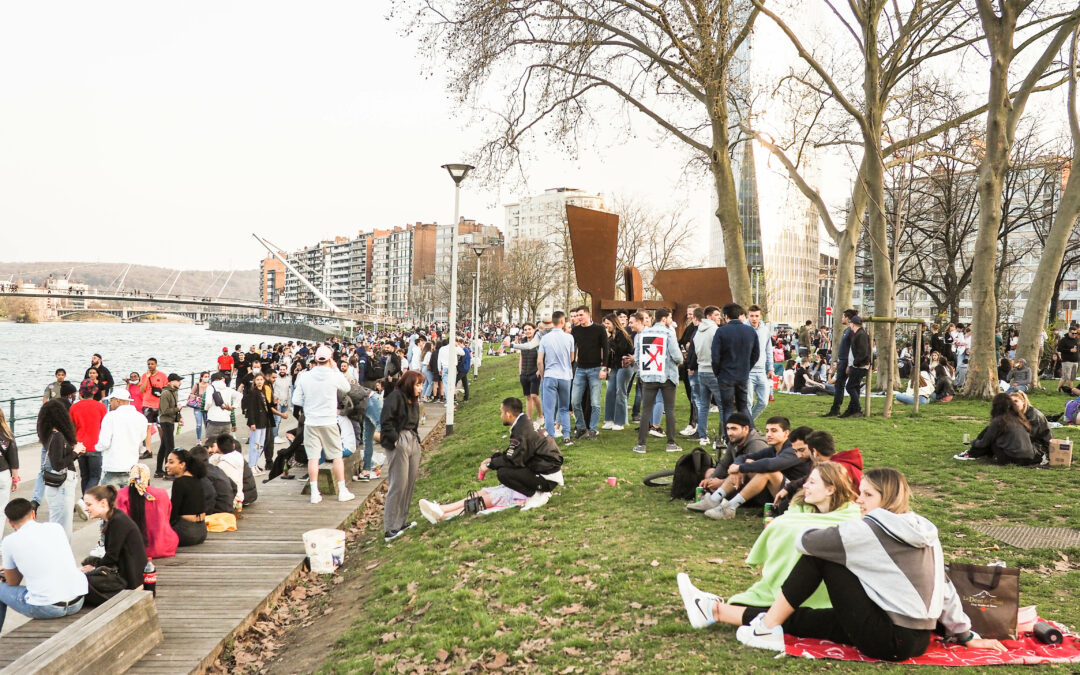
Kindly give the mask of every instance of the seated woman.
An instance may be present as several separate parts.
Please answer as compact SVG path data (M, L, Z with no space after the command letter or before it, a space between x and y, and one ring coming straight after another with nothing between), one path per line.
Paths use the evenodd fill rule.
M170 523L172 508L169 494L163 489L150 486L151 471L145 464L137 464L132 468L128 485L117 491L116 508L129 516L138 528L146 543L147 555L154 559L173 557L176 553L179 538Z
M1010 359L1006 357L1002 357L997 368L997 375L999 382L1004 382L1009 374L1012 370L1012 363Z
M1013 463L1023 465L1039 463L1042 459L1034 451L1030 436L1032 429L1030 424L1020 412L1009 394L999 393L994 397L991 407L991 421L972 442L969 450L955 457L959 459L975 459L991 455L1000 464Z
M87 559L97 564L84 564L81 569L85 573L90 572L99 566L115 567L124 583L125 588L131 590L139 588L143 582L143 574L147 561L147 550L145 546L145 536L129 516L116 508L117 490L114 485L99 485L90 488L83 494L87 512L90 518L100 518L103 522L104 555L98 559ZM99 604L109 598L91 590L87 597L87 604ZM94 585L91 579L89 586L93 589Z
M948 402L952 400L955 395L955 391L954 376L948 367L943 364L939 364L933 371L934 379L934 390L930 398L940 402Z
M1031 405L1029 400L1024 392L1014 392L1009 395L1012 399L1018 411L1026 420L1030 427L1029 437L1033 448L1040 461L1049 456L1050 441L1054 438L1046 417L1043 413Z
M859 508L854 502L856 496L848 470L837 462L823 461L817 464L807 478L801 491L796 494L789 509L770 523L758 537L747 559L748 564L761 566L761 579L746 591L730 598L727 603L719 602L713 608L713 620L734 625L747 625L755 617L766 610L777 596L784 581L799 559L794 547L796 539L806 528L831 526L860 518ZM701 628L708 624L693 621L701 616L692 603L699 593L684 572L677 576L680 591L694 627ZM824 587L819 587L801 606L818 609L832 607Z
M833 387L820 380L816 373L817 369L811 365L809 359L803 359L800 364L796 367L792 391L801 394L830 394L834 393Z
M210 445L206 448L210 456L210 463L223 471L233 484L235 488L234 501L234 510L240 507L244 501L245 473L244 469L245 461L239 450L239 445L231 435L223 434L211 440Z
M224 513L233 513L235 509L233 505L236 493L236 487L220 467L209 464L209 454L203 446L197 445L189 450L189 455L207 467L206 477L201 481L204 489L204 499L207 514ZM207 491L207 483L211 487Z
M924 361L921 366L918 376L918 396L920 405L927 405L930 401L930 397L934 392L935 386L935 382L929 371L929 363ZM910 405L914 403L916 393L915 390L916 377L910 377L906 393L895 393L896 401Z
M970 648L1006 649L998 640L985 640L974 633L956 592L944 571L943 555L935 526L909 509L910 488L902 475L893 469L877 468L865 472L857 502L864 517L827 528L807 529L795 538L795 546L800 555L768 611L753 618L749 625L737 629L737 639L747 646L783 652L785 633L804 638L816 638L854 646L868 657L888 661L901 661L924 654L937 623L943 624L949 640ZM716 622L721 599L690 586L684 592L684 600L692 625L700 628ZM834 608L814 609L802 606L823 583Z
M186 450L176 449L171 452L166 463L166 471L175 478L172 487L172 514L170 523L177 533L179 540L179 546L188 546L200 544L206 540L205 503L200 480L205 474L205 466L190 456Z

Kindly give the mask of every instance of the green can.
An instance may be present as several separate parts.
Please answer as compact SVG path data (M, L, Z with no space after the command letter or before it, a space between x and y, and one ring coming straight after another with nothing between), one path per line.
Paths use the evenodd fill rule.
M767 523L772 521L774 517L773 503L766 503L764 506L764 521Z
M699 502L703 499L704 491L704 487L699 486L695 488L695 502Z

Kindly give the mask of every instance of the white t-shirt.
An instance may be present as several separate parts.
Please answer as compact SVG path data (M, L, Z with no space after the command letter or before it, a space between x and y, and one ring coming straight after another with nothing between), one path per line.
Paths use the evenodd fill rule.
M57 523L40 523L31 520L2 540L2 563L4 569L17 569L23 576L22 584L28 588L26 600L29 604L43 606L72 600L86 594L88 590L87 579L75 562L74 555L63 527Z
M244 497L243 482L244 469L243 471L244 459L242 453L238 451L234 451L227 454L216 453L211 455L209 460L211 464L219 467L234 484L237 490L236 499L242 502Z

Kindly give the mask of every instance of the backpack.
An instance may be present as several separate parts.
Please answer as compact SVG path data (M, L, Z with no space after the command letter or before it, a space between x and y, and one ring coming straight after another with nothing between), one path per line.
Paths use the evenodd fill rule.
M467 374L471 366L471 350L468 348L464 348L464 355L458 360L457 371L460 374Z
M714 461L708 452L699 447L680 457L675 466L673 479L671 484L670 499L690 500L695 498L695 490L704 478L707 470L714 467Z
M371 394L371 390L359 384L353 384L345 397L350 400L352 404L350 413L345 413L345 416L354 421L362 421L366 413L367 400Z

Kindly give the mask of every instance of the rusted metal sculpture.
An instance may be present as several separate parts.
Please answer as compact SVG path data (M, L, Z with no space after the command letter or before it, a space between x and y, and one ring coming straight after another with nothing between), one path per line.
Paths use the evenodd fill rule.
M574 206L566 206L567 216L578 287L591 296L593 316L598 320L606 311L670 308L677 323L683 323L687 306L694 303L721 306L732 301L727 268L704 268L665 270L658 270L651 283L663 297L663 301L647 301L643 299L643 283L639 271L631 265L623 270L625 300L615 300L615 277L618 236L618 215Z

